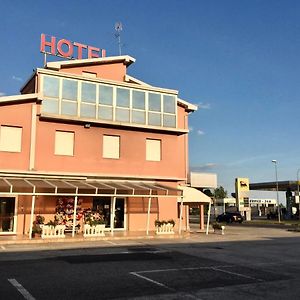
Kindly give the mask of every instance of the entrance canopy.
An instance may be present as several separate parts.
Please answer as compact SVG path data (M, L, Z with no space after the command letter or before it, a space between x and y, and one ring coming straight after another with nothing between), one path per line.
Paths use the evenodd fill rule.
M187 203L185 204L192 203L211 203L211 198L202 192L198 190L195 188L184 186L180 186L178 187L183 193L183 203ZM178 202L181 202L179 199Z
M249 189L252 190L272 191L276 191L277 187L277 182L263 182L261 183L250 183L249 185ZM278 181L278 190L281 191L287 191L288 189L292 191L296 191L298 188L299 181Z
M0 195L39 195L76 196L97 196L148 197L155 197L159 196L168 197L181 196L182 191L171 187L159 184L155 182L137 181L98 180L80 179L76 180L70 179L60 179L49 177L8 177L0 177Z

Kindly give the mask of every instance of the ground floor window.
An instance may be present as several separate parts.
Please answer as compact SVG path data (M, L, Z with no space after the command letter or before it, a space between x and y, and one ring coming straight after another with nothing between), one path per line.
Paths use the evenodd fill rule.
M0 233L9 232L14 232L15 214L15 198L11 197L0 197Z

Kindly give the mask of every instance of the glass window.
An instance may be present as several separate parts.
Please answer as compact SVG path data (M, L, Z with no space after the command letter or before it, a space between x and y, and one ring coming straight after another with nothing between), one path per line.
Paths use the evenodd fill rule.
M61 112L61 114L65 115L69 115L76 116L77 114L77 103L66 101L62 101Z
M55 155L62 155L73 156L74 152L74 132L68 132L60 131L56 131L55 134Z
M145 110L145 92L144 92L133 90L132 93L132 108Z
M17 152L21 152L22 140L22 128L20 127L4 126L0 126L0 151Z
M161 140L147 139L146 140L146 160L149 161L161 161Z
M81 91L81 100L82 102L86 102L95 103L96 101L96 85L94 84L82 82Z
M95 118L96 114L96 106L94 105L86 104L82 103L80 107L80 116L83 117Z
M104 106L99 106L98 115L99 119L106 120L112 120L113 118L113 111L112 107Z
M59 114L59 101L57 100L48 99L44 99L42 102L42 112L48 113Z
M63 99L73 100L77 100L77 96L78 82L74 80L63 79L62 96Z
M106 158L110 158L119 159L120 155L120 137L118 136L112 136L104 135L103 138L103 157Z
M150 113L149 111L148 116L148 125L159 126L161 126L161 114L159 113Z
M44 96L54 97L58 98L59 96L59 79L54 77L44 76L43 79L43 92Z
M171 127L175 128L176 126L176 119L175 115L168 115L164 114L163 119L163 126L166 127Z
M133 110L132 113L132 122L135 123L141 124L145 124L145 112L141 111L139 111Z
M163 111L167 113L171 113L175 114L175 106L176 108L175 98L174 96L164 95L163 96Z
M129 107L130 103L130 91L128 89L118 88L117 88L116 105L119 107Z
M129 122L129 109L116 108L116 121L125 122Z
M152 111L156 111L160 112L161 110L161 95L159 94L149 93L149 110Z
M99 87L99 103L103 104L112 105L113 103L113 88L109 86L101 85Z

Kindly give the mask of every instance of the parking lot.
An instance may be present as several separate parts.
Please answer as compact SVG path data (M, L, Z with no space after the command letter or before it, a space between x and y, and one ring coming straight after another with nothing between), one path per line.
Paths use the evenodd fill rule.
M184 239L158 239L105 242L92 245L73 245L71 250L66 246L62 249L44 249L45 245L39 245L34 249L28 249L25 253L13 246L3 249L0 255L0 283L1 299L143 299L288 299L297 299L300 292L300 234L280 228L247 228L233 225L228 227L224 236L213 234L208 236L196 232Z

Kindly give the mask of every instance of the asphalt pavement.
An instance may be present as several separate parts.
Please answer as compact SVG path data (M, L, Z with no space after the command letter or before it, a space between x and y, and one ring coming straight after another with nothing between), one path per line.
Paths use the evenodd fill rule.
M226 227L225 235L215 234L206 235L196 230L187 237L179 239L118 240L113 242L83 244L72 244L71 248L61 243L51 248L42 248L46 245L29 245L25 251L20 251L21 245L10 245L0 251L0 299L110 299L298 299L300 292L300 233L287 231L281 228L252 228L233 225Z

